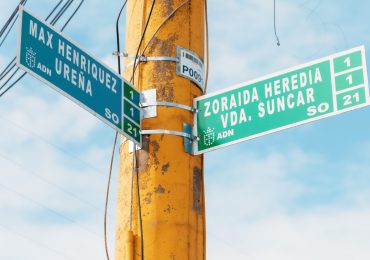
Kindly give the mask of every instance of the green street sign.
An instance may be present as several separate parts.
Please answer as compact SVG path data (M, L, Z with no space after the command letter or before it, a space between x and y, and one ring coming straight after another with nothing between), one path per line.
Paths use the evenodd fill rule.
M345 112L370 105L367 72L365 54L365 50L362 46L276 73L194 99L194 105L198 111L195 117L195 135L199 137L199 141L195 143L195 154L200 154L247 140Z
M95 116L128 138L139 146L141 146L141 122L140 93L136 88L93 56L82 49L72 41L65 36L50 25L37 18L22 8L20 8L20 22L17 61L18 66L31 75L50 86L63 95L70 99Z

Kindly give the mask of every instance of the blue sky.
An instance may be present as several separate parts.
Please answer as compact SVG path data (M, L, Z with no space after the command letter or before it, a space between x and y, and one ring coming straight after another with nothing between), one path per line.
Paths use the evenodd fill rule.
M364 108L211 152L205 155L207 218L207 259L280 260L368 259L370 253L370 138L369 108ZM70 101L28 75L16 87L0 100L0 231L0 259L104 259L103 222L103 210L107 174L114 131ZM368 22L369 1L360 0L355 3L348 1L293 0L277 1L277 28L281 46L277 48L273 28L273 1L209 0L210 52L210 72L208 93L360 45L370 48L370 26ZM65 31L68 36L116 70L115 58L110 55L115 48L114 22L121 1L108 1L88 0ZM0 68L4 67L15 55L16 30L0 49ZM27 9L44 18L57 1L30 1ZM111 251L113 255L116 188L113 184L110 203L109 232ZM0 24L3 24L15 6L15 1L0 1ZM113 179L114 184L118 174L115 168Z

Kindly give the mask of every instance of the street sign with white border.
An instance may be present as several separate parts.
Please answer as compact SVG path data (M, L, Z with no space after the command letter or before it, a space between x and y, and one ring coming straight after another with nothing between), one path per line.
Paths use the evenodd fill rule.
M366 63L365 49L363 46L342 52L257 79L236 85L229 88L196 98L193 105L198 111L194 120L194 135L198 137L199 141L195 143L195 154L200 154L251 139L345 112L370 105L367 70Z
M139 105L141 94L137 89L119 75L86 51L83 50L76 44L52 26L37 18L20 6L19 17L19 29L17 59L17 66L36 78L45 83L89 112L122 134L141 147L141 109Z

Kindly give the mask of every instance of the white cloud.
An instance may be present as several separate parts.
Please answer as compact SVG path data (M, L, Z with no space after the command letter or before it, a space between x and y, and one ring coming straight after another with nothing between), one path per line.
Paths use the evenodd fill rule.
M244 150L243 154L228 159L227 164L223 158L213 158L211 170L206 171L207 191L208 258L217 260L226 259L262 259L266 260L287 259L367 259L370 251L366 245L370 242L368 218L370 217L370 209L368 201L364 202L365 198L369 195L366 186L359 186L357 177L353 175L351 170L347 171L352 164L351 160L343 162L333 170L338 174L332 178L340 178L343 196L339 195L332 202L319 201L309 206L299 203L299 199L310 194L315 186L326 182L327 177L324 169L333 164L321 155L308 153L296 147L287 150L271 149L266 155ZM357 169L365 172L362 177L370 178L368 171L370 165L366 164ZM325 178L308 177L319 169L323 169L318 174ZM305 176L303 180L299 178Z

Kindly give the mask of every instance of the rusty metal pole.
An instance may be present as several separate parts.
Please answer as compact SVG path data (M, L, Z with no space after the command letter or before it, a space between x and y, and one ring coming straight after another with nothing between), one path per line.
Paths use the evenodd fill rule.
M205 212L203 166L203 157L190 155L184 151L183 137L159 134L143 136L143 148L137 152L139 171L139 184L140 190L144 248L144 259L153 260L179 259L200 260L205 259ZM128 141L121 138L119 176L116 234L116 260L123 260L141 259L141 240L136 176L133 183L132 208L131 202L133 154L128 151ZM175 57L177 45L196 52L204 61L204 0L189 0L167 21L163 25L146 49L145 56L150 57ZM193 107L193 99L202 94L201 89L188 79L177 76L176 71L176 62L170 61L149 61L145 63L141 62L135 74L135 86L142 90L157 89L157 101L173 102ZM135 55L153 0L129 0L127 7L127 32L126 53ZM182 109L171 107L157 107L158 117L143 120L143 129L165 129L183 132L183 123L193 124L193 113ZM184 0L157 0L144 39L140 53L158 28L177 7L184 3ZM132 66L126 69L126 79L130 79L132 74ZM133 59L127 59L128 64Z

